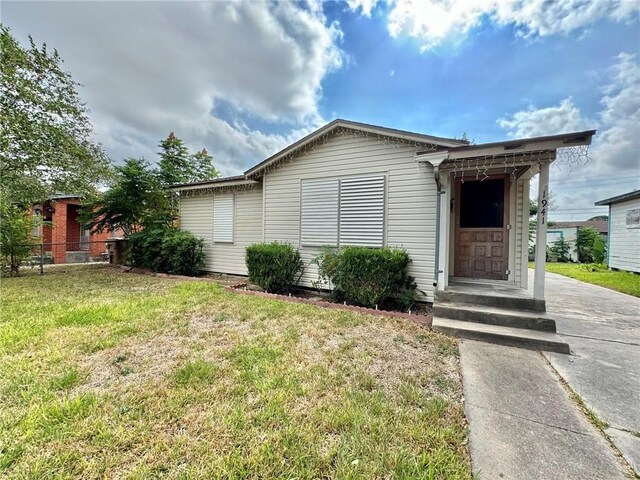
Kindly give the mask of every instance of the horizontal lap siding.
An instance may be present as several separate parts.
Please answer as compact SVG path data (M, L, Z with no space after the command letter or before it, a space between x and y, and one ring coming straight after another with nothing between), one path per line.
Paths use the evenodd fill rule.
M360 176L369 177L379 174L386 174L385 236L387 245L405 247L412 260L408 271L416 278L419 289L426 293L422 300L433 301L433 289L432 285L435 250L435 223L436 189L432 169L414 161L415 147L395 144L386 144L375 138L356 135L342 135L330 139L325 143L266 174L265 183L265 241L276 241L288 242L299 247L300 216L300 185L302 179ZM308 287L317 277L316 269L309 263L319 250L311 246L299 248L306 268L301 283Z
M640 199L636 199L611 205L610 214L609 251L609 267L640 273L640 228L630 228L626 223L627 211L640 208Z
M262 242L262 187L256 187L235 191L235 205L234 244L213 243L213 195L182 198L180 204L181 229L189 231L198 237L204 239L205 267L206 271L243 275L247 274L245 262L245 249L249 244Z

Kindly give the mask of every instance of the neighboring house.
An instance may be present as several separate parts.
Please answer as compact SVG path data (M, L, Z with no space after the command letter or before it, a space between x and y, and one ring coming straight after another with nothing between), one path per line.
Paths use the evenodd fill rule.
M578 262L578 258L576 244L578 229L582 228L591 227L597 230L603 237L606 240L608 232L608 222L604 220L596 221L579 221L557 222L550 222L547 231L547 246L552 247L557 240L562 239L568 242L571 246L569 254L571 261Z
M34 232L34 236L38 237L43 246L46 253L51 255L54 263L76 263L87 262L93 259L98 259L106 252L105 241L114 236L112 232L105 232L97 234L92 234L87 230L82 228L79 218L79 213L81 197L77 195L63 194L50 196L44 203L32 206L32 213L40 217L49 224L38 227Z
M609 209L609 230L607 250L609 268L640 273L640 189L597 202L594 205L601 206L607 205Z
M180 227L205 240L206 271L246 275L245 247L256 242L288 242L299 248L306 267L300 283L310 287L317 274L310 262L323 244L338 247L356 245L372 247L393 246L405 248L411 257L409 272L416 278L421 300L433 302L436 289L444 290L455 278L522 288L527 288L527 255L529 220L529 182L535 174L542 170L539 201L546 205L547 200L549 164L554 162L557 148L588 145L595 131L588 131L475 145L463 140L443 138L342 120L335 120L237 176L174 186L170 190L180 192ZM536 275L535 298L543 298L544 275ZM546 210L542 209L538 228L546 238Z

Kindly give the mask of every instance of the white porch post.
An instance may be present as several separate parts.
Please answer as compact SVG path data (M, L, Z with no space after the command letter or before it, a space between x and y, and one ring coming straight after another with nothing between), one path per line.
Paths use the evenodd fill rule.
M534 299L544 300L545 272L546 254L547 232L548 189L549 177L549 163L542 163L540 167L538 191L537 221L536 236L535 263L534 286Z

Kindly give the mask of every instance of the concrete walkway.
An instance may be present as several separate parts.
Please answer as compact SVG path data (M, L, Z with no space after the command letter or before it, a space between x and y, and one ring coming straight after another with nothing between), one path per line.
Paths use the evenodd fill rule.
M547 312L556 319L558 333L571 345L572 355L562 355L545 352L545 356L562 377L582 398L585 403L599 417L611 426L605 431L636 471L640 473L640 299L634 297L558 275L546 273Z
M460 347L466 412L470 425L470 447L473 469L483 479L618 479L627 478L624 465L615 455L604 436L594 427L576 407L541 354L536 352L508 347L463 340Z

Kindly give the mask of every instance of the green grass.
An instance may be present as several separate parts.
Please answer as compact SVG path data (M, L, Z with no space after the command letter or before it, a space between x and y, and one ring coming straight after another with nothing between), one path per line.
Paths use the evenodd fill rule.
M52 267L43 277L31 274L2 280L0 328L0 477L5 478L296 478L399 478L471 478L456 342L407 322L229 293L216 284L124 274L104 266Z
M640 297L640 275L629 272L600 269L591 272L587 267L580 264L570 263L546 263L546 271L562 275L592 284L597 285L630 295ZM534 263L529 261L529 268L534 268Z

